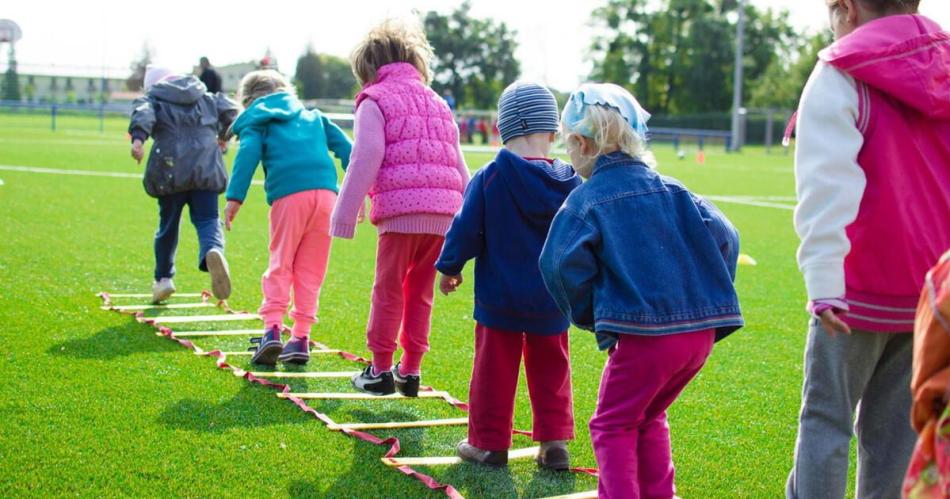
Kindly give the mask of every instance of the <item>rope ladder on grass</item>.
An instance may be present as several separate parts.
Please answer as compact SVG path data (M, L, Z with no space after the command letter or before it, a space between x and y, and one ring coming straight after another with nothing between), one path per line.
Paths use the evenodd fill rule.
M429 488L441 491L451 498L463 498L451 484L441 484L432 477L415 470L411 466L431 466L460 464L462 460L458 456L410 457L397 456L400 450L399 439L392 436L381 438L363 430L379 430L455 426L467 426L467 417L409 421L338 423L307 404L305 400L403 400L408 398L398 393L382 396L358 392L292 392L290 385L270 380L305 379L343 379L351 377L359 371L318 371L284 372L254 371L230 365L227 361L228 357L253 355L250 351L203 350L187 338L199 338L261 335L261 329L243 329L192 331L174 331L168 326L192 323L260 321L260 315L231 310L224 300L213 304L211 294L206 291L199 293L176 293L175 297L200 298L199 302L192 303L115 305L112 300L118 298L149 299L151 294L102 292L98 294L103 303L101 309L132 316L137 321L154 327L157 335L173 341L193 351L195 355L216 358L216 366L250 382L277 390L277 398L289 401L324 424L326 428L389 449L381 459L383 464L421 482ZM364 366L370 363L367 359L345 351L330 348L311 339L311 355L333 355ZM420 388L418 398L428 398L441 400L463 412L468 413L468 405L445 392L425 386ZM224 311L224 314L145 317L144 312L155 310L202 309L214 308ZM537 457L539 446L509 450L509 460L529 459ZM588 491L556 497L560 499L576 499L596 497L596 491ZM597 470L590 468L571 468L572 472L597 476ZM531 436L529 431L513 430L514 434Z

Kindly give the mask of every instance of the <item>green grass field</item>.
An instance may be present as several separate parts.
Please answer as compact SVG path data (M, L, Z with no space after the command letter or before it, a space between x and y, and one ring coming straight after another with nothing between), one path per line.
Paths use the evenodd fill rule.
M93 118L61 117L56 132L49 131L49 117L0 115L0 326L2 330L0 405L3 429L0 433L0 489L13 496L224 496L439 497L418 482L380 464L384 449L331 431L270 391L215 369L212 360L196 356L125 316L100 310L96 291L149 292L152 272L152 237L157 221L157 206L135 178L47 174L10 170L14 166L135 173L141 169L129 158L124 119L107 119L104 135ZM670 415L679 494L685 498L780 497L792 459L806 322L803 287L794 260L796 240L789 209L718 202L742 233L742 251L758 260L758 267L741 266L737 283L748 326L717 346L705 369L672 408ZM366 223L353 241L335 240L314 338L334 347L366 355L364 331L374 267L376 232ZM727 156L719 146L708 151L706 165L677 159L668 145L656 147L661 171L683 180L694 192L715 196L758 196L768 204L790 205L794 189L790 156L754 150ZM431 353L426 357L423 382L466 400L473 350L472 279L457 294L435 300ZM597 481L589 476L538 471L532 461L516 461L506 470L491 470L467 465L417 468L471 497L540 497L594 489ZM267 210L261 186L255 187L226 242L234 283L232 307L254 311L260 300L259 278L267 263ZM595 466L586 425L593 411L604 357L589 334L573 331L571 340L577 438L570 446L575 466ZM359 402L313 401L313 407L340 422L396 420L461 416L459 412L436 400ZM454 444L466 434L463 427L376 432L401 438L403 456L454 455ZM207 289L206 276L196 270L197 245L191 225L184 221L176 281L180 292ZM348 380L292 380L293 390L348 389ZM516 428L530 428L530 410L523 382L519 392ZM246 338L196 341L203 348L245 349ZM312 370L345 370L354 367L339 359L317 359L307 367ZM472 154L466 159L474 171L490 158L487 154ZM527 438L516 436L515 447L531 445Z

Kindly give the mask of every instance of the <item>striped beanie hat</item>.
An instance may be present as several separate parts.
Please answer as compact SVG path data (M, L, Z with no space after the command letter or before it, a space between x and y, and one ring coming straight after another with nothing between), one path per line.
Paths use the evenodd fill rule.
M508 86L503 92L498 103L498 128L503 144L516 137L537 133L557 132L559 128L559 115L557 103L553 94L545 87L536 83L518 81Z

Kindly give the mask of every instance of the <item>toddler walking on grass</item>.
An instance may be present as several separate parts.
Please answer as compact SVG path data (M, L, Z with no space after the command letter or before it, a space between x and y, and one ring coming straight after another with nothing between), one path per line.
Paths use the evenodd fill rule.
M306 110L284 76L272 69L250 72L241 82L240 94L245 110L234 123L233 132L239 137L239 146L232 170L232 178L227 190L226 225L229 230L245 199L254 174L259 164L264 166L266 201L271 206L270 221L269 267L262 277L263 303L258 311L265 323L264 336L251 340L258 344L251 360L257 364L274 365L278 361L299 364L308 363L311 327L315 323L320 292L326 274L331 245L330 216L337 197L337 170L330 151L339 159L344 170L348 167L351 148L350 139L317 109ZM281 340L284 318L293 290L292 337L284 346Z
M567 320L546 291L537 262L552 219L571 191L582 183L569 164L548 157L560 123L556 100L549 90L535 83L515 82L502 93L498 106L499 127L504 145L494 160L476 173L468 187L461 211L453 222L437 265L442 275L440 288L443 293L453 292L462 282L462 269L468 260L475 258L475 356L469 396L468 438L457 445L458 455L469 461L497 466L506 465L511 444L516 393L522 356L524 361L533 414L532 439L542 442L537 465L562 471L570 467L566 441L574 438Z
M647 114L625 89L611 84L584 84L570 96L562 116L562 131L574 168L589 181L573 191L555 217L540 257L541 274L554 300L576 326L595 332L600 349L610 350L601 381L596 411L589 425L594 452L600 471L598 491L600 498L672 498L675 492L667 409L704 365L715 341L744 325L733 283L738 255L738 234L730 222L712 204L695 195L674 179L658 175L651 167L653 157L646 149Z
M238 111L237 105L222 94L209 94L197 77L177 75L165 68L149 65L144 76L145 96L134 101L129 130L132 140L131 156L140 163L144 156L144 142L151 136L153 143L143 180L146 192L159 201L159 228L154 237L155 266L152 302L157 303L167 300L176 290L173 281L180 223L184 207L188 206L190 218L198 234L199 246L198 269L210 273L213 295L222 301L230 296L231 286L228 264L224 256L224 239L218 214L218 196L226 189L227 177L221 151L227 131Z
M469 176L460 148L458 133L453 114L444 100L429 87L432 50L419 25L388 21L372 30L355 50L352 59L354 73L363 86L356 100L355 140L351 163L332 217L332 235L352 239L359 212L368 193L372 201L370 220L378 229L376 269L367 333L367 345L372 354L372 364L351 380L357 390L380 395L395 393L397 389L405 396L417 396L420 383L422 358L427 351L436 272L435 263L453 217L459 209ZM397 339L403 350L400 362L392 365Z

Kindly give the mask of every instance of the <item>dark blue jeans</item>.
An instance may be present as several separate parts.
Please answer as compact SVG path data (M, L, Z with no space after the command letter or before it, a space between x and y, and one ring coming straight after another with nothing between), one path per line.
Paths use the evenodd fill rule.
M217 248L223 251L224 239L218 215L218 200L219 194L211 191L187 191L158 198L160 220L158 230L155 235L154 246L156 262L154 277L156 281L162 278L172 278L175 274L175 259L179 236L179 228L183 209L187 204L191 221L197 232L199 243L199 270L206 272L205 256L209 250Z

